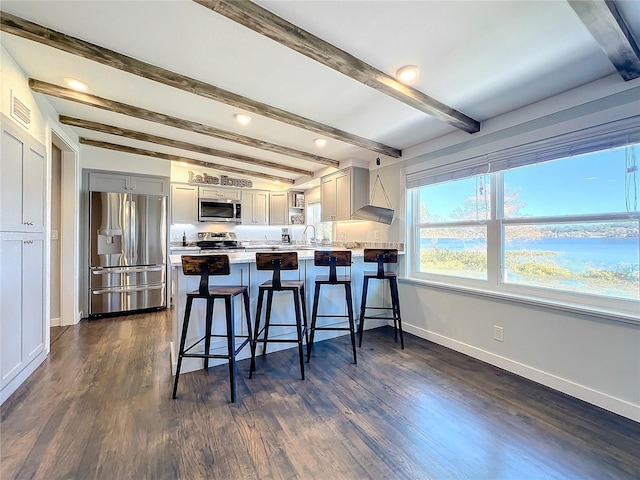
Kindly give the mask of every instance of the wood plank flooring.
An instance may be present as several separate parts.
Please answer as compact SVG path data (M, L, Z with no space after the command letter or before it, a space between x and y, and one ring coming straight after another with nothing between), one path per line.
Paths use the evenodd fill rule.
M355 366L351 362L349 336L316 343L305 381L300 381L296 348L259 358L254 379L247 379L249 360L238 361L238 402L230 405L227 366L181 375L177 401L171 399L172 380L169 363L169 341L173 338L169 311L85 322L67 329L58 337L47 360L1 408L0 439L0 479L12 479L422 479L640 479L640 424L574 399L405 333L405 351L395 344L389 327L367 332Z

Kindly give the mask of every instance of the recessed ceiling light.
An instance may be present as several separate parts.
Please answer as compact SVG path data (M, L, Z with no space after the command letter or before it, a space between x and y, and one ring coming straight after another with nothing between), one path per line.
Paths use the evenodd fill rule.
M327 142L327 140L323 138L318 138L314 139L314 141L315 145L319 148L322 148L326 146Z
M239 124L246 125L250 123L251 119L250 115L242 114L239 113L234 115L234 116L236 120Z
M88 89L88 88L86 84L78 80L73 78L68 77L64 79L65 84L70 88L75 89L73 90L84 91Z
M411 84L417 80L420 71L418 67L414 65L407 65L397 70L396 75L396 79L405 84Z

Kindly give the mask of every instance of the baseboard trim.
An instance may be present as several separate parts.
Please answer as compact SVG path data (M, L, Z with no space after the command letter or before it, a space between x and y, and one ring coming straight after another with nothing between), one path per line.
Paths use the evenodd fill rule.
M61 318L51 318L50 321L50 327L57 327L62 326L62 323Z
M24 382L44 361L47 357L47 353L44 349L40 354L31 361L21 372L2 388L0 392L0 405L2 405Z
M409 333L485 362L548 387L610 411L640 423L640 406L554 375L464 343L418 327L403 322L403 329Z

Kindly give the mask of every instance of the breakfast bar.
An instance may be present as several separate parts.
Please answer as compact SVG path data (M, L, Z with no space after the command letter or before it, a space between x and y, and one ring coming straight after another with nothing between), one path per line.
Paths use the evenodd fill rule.
M231 275L215 278L216 285L244 285L249 287L251 318L254 323L257 303L258 287L262 282L270 279L270 272L256 270L256 259L254 251L227 252L231 266ZM179 340L184 317L187 292L198 288L199 277L185 276L182 271L181 255L169 255L174 294L172 311L174 336L171 347L172 371L175 373ZM296 251L298 255L299 269L294 271L282 271L282 279L305 280L305 296L308 318L313 299L313 283L316 275L327 275L327 268L314 266L314 248L289 246L291 247L271 247L262 251L272 251L277 250ZM363 249L352 250L352 267L338 267L341 274L351 271L355 318L358 318L363 284L363 274L365 270L372 270L373 266L363 262ZM324 288L318 314L325 315L347 315L343 288ZM188 331L187 342L194 342L205 335L205 302L194 302ZM273 323L287 323L294 314L291 306L290 295L282 291L273 296L272 317ZM369 287L368 304L387 307L392 303L387 287L374 281ZM212 333L225 334L224 308L222 304L214 306L213 328ZM246 325L244 321L244 306L239 300L235 307L235 327L237 335L246 335ZM181 373L202 369L204 364L201 359L185 358L181 368ZM348 322L343 318L322 317L318 321L318 326L340 326ZM290 336L293 327L273 327L269 335L274 338ZM228 348L224 339L217 339L211 342L211 353L223 353ZM330 331L319 331L316 336L315 342L337 336L342 333ZM385 320L366 322L366 328L375 328L386 324ZM237 355L238 360L250 357L250 350L248 346ZM286 344L269 345L269 352L287 348ZM211 360L210 365L224 364L227 360ZM318 247L323 250L332 250L332 247ZM258 354L262 353L259 346Z

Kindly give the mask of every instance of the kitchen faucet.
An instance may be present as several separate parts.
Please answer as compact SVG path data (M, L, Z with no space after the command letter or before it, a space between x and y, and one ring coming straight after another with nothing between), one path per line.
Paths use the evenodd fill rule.
M312 224L308 224L305 228L302 233L303 236L305 236L308 229L311 228L313 229L313 232L310 240L312 244L315 244L316 240L316 235L315 226Z

